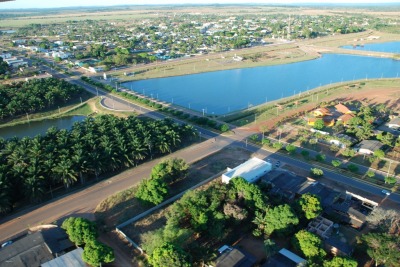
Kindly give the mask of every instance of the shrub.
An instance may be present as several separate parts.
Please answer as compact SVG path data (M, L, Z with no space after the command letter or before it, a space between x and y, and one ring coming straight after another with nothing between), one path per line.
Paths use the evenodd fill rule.
M349 164L347 167L348 170L354 173L358 172L359 168L355 165L353 164Z
M282 147L283 146L282 143L275 142L273 145L273 149L274 148L278 150L280 150Z
M324 171L318 168L311 168L310 171L311 175L315 177L319 177L323 176L324 173L322 172Z
M334 167L339 167L341 165L341 161L339 160L332 160L332 162L331 162Z
M316 161L320 162L324 162L326 158L326 156L322 154L317 154L315 157Z

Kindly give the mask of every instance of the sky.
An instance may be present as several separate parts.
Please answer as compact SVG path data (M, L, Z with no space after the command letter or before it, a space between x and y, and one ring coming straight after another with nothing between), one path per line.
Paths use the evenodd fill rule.
M293 3L291 4L306 3L317 3L321 4L326 3L399 3L400 0L247 0L249 1L241 0L145 0L147 1L141 0L51 0L16 0L8 2L0 2L0 9L10 9L33 8L48 8L82 6L101 6L124 5L162 4L208 4L217 3L221 4L236 3L240 3L244 4L248 3L279 4L286 4Z

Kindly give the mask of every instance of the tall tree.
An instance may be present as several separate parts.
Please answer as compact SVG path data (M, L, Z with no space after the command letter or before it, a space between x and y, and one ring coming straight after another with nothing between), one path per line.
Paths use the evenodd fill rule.
M302 230L295 234L294 240L294 244L297 249L303 252L304 255L309 259L311 259L317 261L319 260L326 255L326 253L322 248L322 242L320 238L316 235L305 230Z
M90 241L86 243L82 256L82 259L87 263L92 266L101 266L102 263L110 263L114 261L115 259L114 253L112 248L96 240L90 240Z
M322 211L322 207L320 201L316 195L314 195L307 193L308 194L303 194L298 201L298 203L305 216L308 220L313 219L319 215Z
M361 239L367 247L366 253L375 261L375 267L383 264L386 266L397 266L400 261L400 240L398 236L393 236L388 234L374 233L370 233L362 236Z
M84 218L77 217L77 218L73 217L69 217L63 222L61 227L66 231L69 237L69 239L77 245L82 245L88 243L93 240L94 240L98 237L97 226L95 223L88 220Z
M165 243L159 247L155 249L148 259L149 263L154 267L187 267L191 266L188 255L181 248L170 243Z
M253 233L256 235L260 235L261 233L265 234L269 236L276 230L282 230L286 229L291 225L296 225L299 223L299 219L288 204L283 204L285 205L280 205L276 207L266 210L265 213L256 212L256 216L253 222L257 225L258 229Z

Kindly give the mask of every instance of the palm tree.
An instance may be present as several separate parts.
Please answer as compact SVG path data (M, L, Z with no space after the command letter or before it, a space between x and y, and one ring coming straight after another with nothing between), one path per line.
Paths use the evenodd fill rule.
M77 181L77 173L74 168L74 163L71 159L70 160L66 154L61 154L61 155L58 162L53 169L54 174L57 176L67 189L75 182Z
M24 187L23 185L25 195L30 201L34 203L42 200L45 190L44 182L44 178L40 173L40 169L39 169L34 165L30 165L27 169L27 175L23 181L24 185Z

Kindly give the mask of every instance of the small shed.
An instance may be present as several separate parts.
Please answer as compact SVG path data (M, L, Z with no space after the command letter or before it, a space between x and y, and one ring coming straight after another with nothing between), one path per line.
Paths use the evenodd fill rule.
M222 174L222 182L228 184L232 178L237 177L241 177L250 183L254 183L255 182L272 169L272 165L265 161L255 157L254 157L238 166L233 169L228 168L226 173Z

